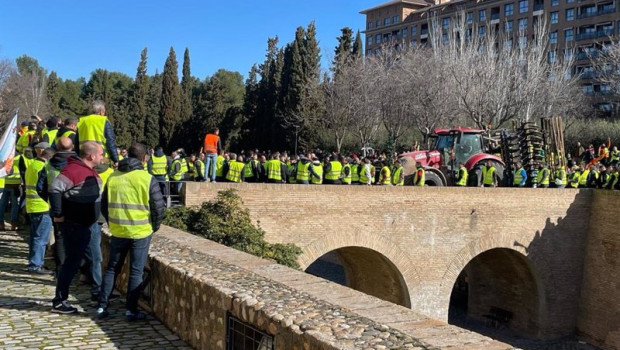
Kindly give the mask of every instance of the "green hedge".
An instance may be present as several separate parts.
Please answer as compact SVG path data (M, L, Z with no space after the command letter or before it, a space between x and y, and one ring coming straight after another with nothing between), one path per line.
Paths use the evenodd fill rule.
M299 269L297 258L301 253L301 249L293 244L270 244L264 240L265 232L259 227L253 226L248 209L244 207L241 199L234 189L219 191L215 200L203 203L200 208L194 209L183 207L168 209L164 224L174 227L225 245L260 257L275 261L280 264Z

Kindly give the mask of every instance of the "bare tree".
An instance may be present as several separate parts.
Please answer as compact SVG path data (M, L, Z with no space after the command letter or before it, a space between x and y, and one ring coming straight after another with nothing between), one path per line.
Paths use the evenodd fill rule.
M10 74L6 84L4 99L3 99L10 109L19 108L24 113L32 115L40 115L47 112L47 101L46 97L47 75L43 69L37 69L29 71L14 71Z
M604 46L602 50L596 55L591 55L592 68L596 75L594 79L598 82L607 88L606 95L607 93L606 100L612 104L614 113L617 116L620 112L620 42L612 42L610 45Z

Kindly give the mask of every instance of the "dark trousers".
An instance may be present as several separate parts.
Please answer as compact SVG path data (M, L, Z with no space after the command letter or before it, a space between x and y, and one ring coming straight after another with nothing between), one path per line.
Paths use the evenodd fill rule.
M339 185L341 184L341 181L339 180L327 180L327 179L323 181L324 184L328 184Z
M137 312L139 296L142 289L142 280L143 270L146 263L152 234L144 238L138 239L121 238L112 236L110 239L109 250L109 257L104 276L102 288L99 298L99 307L107 308L108 304L108 298L114 287L116 278L122 270L127 253L129 253L130 260L126 305L126 309L133 313Z
M58 275L63 264L66 258L63 235L59 223L53 223L53 231L55 243L53 244L54 259L56 267L56 275Z
M98 225L97 221L91 225L87 225L70 222L65 222L60 225L62 232L66 256L57 278L55 297L53 301L54 304L67 300L69 293L69 288L72 280L79 269L82 260L85 256L86 251L89 247L91 239L91 233L93 229L92 225Z
M102 263L101 238L101 228L102 224L96 223L90 227L91 237L87 248L85 254L86 263L88 268L88 274L91 285L91 295L98 295L100 291L102 282L102 272L101 267Z

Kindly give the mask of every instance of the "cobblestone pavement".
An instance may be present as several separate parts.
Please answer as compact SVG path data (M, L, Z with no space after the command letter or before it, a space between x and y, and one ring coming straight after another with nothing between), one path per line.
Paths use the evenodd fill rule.
M55 287L55 283L52 277L29 274L26 269L28 249L26 232L0 232L0 349L187 349L191 348L151 315L145 321L127 322L124 317L124 300L114 301L109 309L111 316L105 320L94 319L95 307L91 304L88 286L75 281L71 288L71 297L69 301L81 311L74 315L61 315L50 312ZM53 261L49 261L48 266L53 267Z

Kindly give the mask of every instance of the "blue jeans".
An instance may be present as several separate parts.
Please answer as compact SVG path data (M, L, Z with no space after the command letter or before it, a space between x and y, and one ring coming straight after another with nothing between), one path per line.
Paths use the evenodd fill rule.
M206 154L205 165L205 178L209 178L212 180L210 181L215 181L216 177L216 168L217 154L215 153L208 153Z
M101 239L101 225L98 223L94 223L90 228L91 235L88 247L85 252L85 257L89 263L89 268L92 285L91 286L91 295L98 295L100 291L102 280L102 273L101 266L102 262Z
M53 301L54 304L67 300L69 293L69 287L73 278L78 271L82 260L85 256L86 250L89 248L93 229L92 225L98 225L97 221L91 225L87 225L70 222L64 222L59 226L62 232L65 249L65 261L61 268L57 279L55 297Z
M44 259L47 243L49 242L50 234L52 227L52 221L50 215L46 212L42 213L30 213L30 227L31 229L29 243L29 257L28 270L34 270L42 267L44 263Z
M122 270L127 253L129 253L130 259L130 263L126 304L126 309L133 313L137 312L139 296L142 289L142 280L143 270L147 260L148 252L152 235L150 235L144 238L138 239L121 238L112 236L110 239L109 250L109 257L104 276L101 292L99 295L99 307L107 308L108 304L108 297L114 288L116 276L118 276Z
M6 187L0 199L0 223L5 221L5 213L9 200L11 203L11 211L10 222L14 223L18 221L19 205L18 199L19 195L19 189L12 187Z

